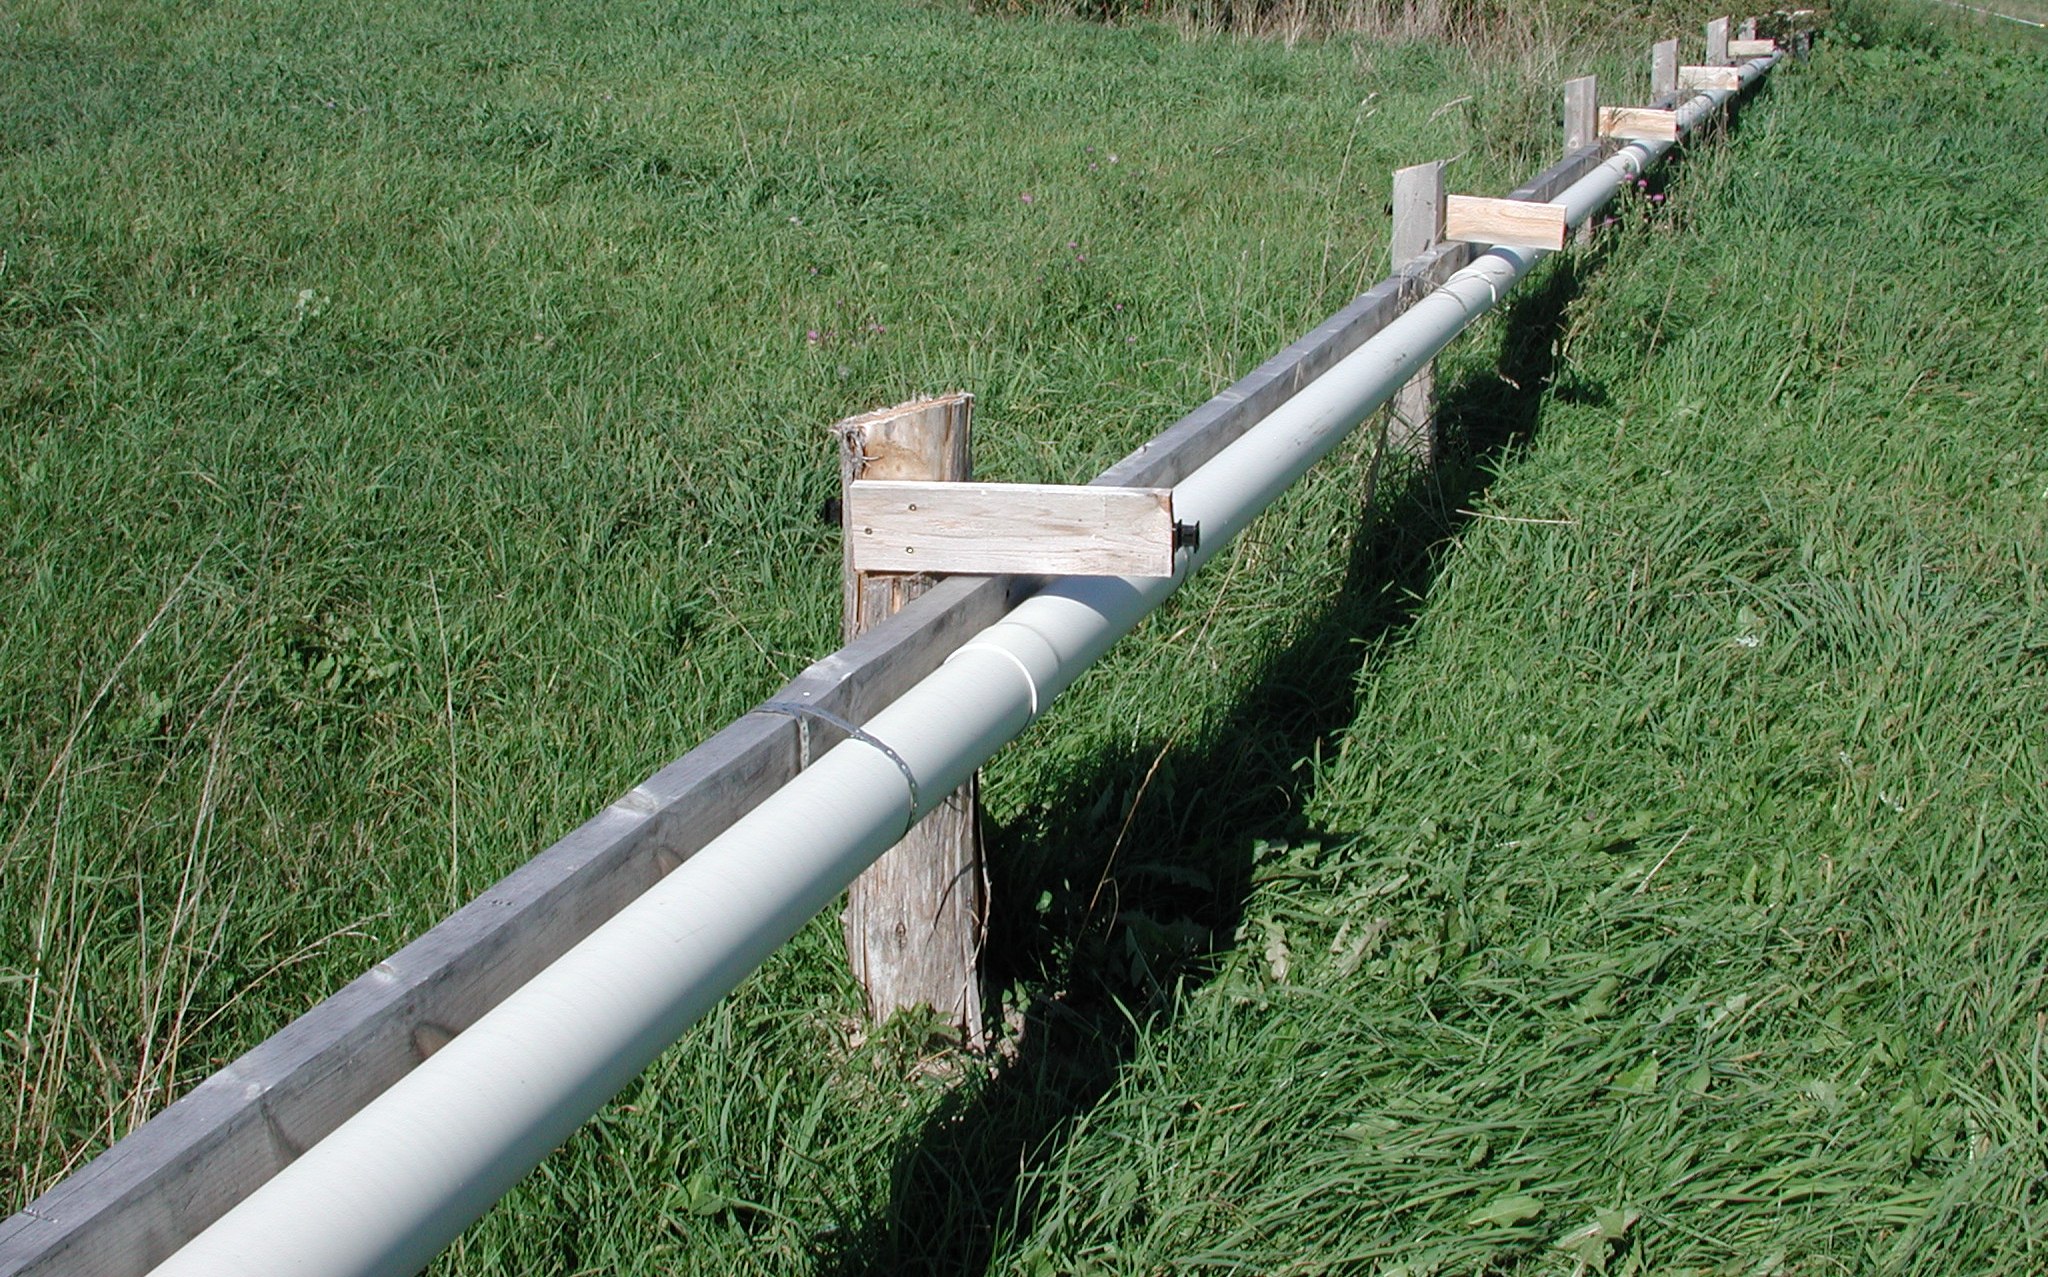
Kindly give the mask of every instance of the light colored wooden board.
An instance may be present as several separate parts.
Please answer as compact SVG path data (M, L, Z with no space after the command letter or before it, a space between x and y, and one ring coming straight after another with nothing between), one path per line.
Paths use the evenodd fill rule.
M1728 49L1730 21L1726 16L1708 21L1705 25L1705 41L1706 45L1705 62L1710 65L1718 66L1727 64L1729 60Z
M1563 248L1566 229L1566 210L1563 205L1456 195L1446 198L1446 239L1510 247L1556 250Z
M139 1277L413 1068L428 1050L467 1026L793 776L799 768L798 727L789 717L756 713L730 724L393 955L203 1082L12 1217L0 1221L0 1277ZM1405 311L1417 295L1401 278L1380 281L1309 332L1102 472L1094 482L1108 486L1172 486ZM1033 590L1029 577L949 577L893 617L807 668L770 699L814 705L858 724L889 703ZM1551 166L1517 189L1510 198L1549 200L1599 162L1589 151ZM1472 246L1455 242L1431 251L1437 268L1453 271L1471 259ZM835 743L835 733L816 723L810 729L813 754Z
M1753 40L1757 38L1758 23L1756 18L1749 17L1742 20L1736 28L1735 37L1742 40Z
M1678 134L1676 111L1636 107L1607 107L1600 110L1600 136L1624 140L1676 141Z
M1729 43L1729 54L1732 61L1746 61L1754 58L1768 56L1777 50L1777 43L1771 39L1731 39Z
M847 527L857 569L863 572L1024 573L1051 575L1170 576L1173 571L1172 490L1071 485L894 482L862 480L847 489Z
M1680 66L1678 73L1681 92L1696 93L1711 90L1737 90L1740 86L1740 73L1736 68L1727 66L1699 65L1695 66Z
M1653 100L1661 100L1677 91L1677 69L1679 65L1679 41L1675 38L1655 43L1652 47L1651 95Z

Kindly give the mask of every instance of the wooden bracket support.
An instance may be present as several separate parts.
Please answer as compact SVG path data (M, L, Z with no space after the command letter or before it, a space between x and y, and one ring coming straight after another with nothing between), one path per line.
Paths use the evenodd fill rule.
M1444 242L1445 196L1442 160L1396 170L1392 190L1393 217L1390 246L1393 272L1398 275L1411 262ZM1439 453L1435 416L1434 362L1423 368L1396 392L1391 404L1387 438L1388 447L1430 466ZM1413 287L1426 288L1436 280L1415 280Z
M1735 67L1723 65L1703 65L1699 66L1681 66L1678 70L1679 86L1682 92L1693 93L1711 90L1737 90L1740 86L1740 73Z
M1171 576L1178 543L1170 489L1101 486L882 481L853 482L847 490L847 539L857 573L908 573Z
M1444 238L1448 240L1482 243L1503 247L1561 250L1565 243L1567 210L1563 204L1455 195L1446 198Z
M1745 61L1759 57L1765 57L1777 51L1777 41L1770 39L1740 38L1729 41L1729 53L1732 61Z
M1676 37L1653 44L1651 51L1651 101L1658 101L1676 94L1678 88L1679 42Z
M925 1004L973 1047L986 1039L978 968L988 901L978 820L978 779L968 780L850 885L842 926L852 972L863 988L869 1015L877 1024L899 1010ZM868 479L962 482L971 475L971 396L963 393L913 402L844 420L833 428L840 442L845 563L845 634L849 642L936 583L930 575L870 574L857 569L849 518L854 507L849 494Z
M1622 140L1676 141L1678 135L1676 111L1636 107L1609 107L1600 109L1600 136Z

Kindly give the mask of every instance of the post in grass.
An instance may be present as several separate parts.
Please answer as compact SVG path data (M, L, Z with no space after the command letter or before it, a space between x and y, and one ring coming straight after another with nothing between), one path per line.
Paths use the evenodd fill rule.
M1599 145L1601 141L1599 92L1597 77L1589 75L1566 80L1563 89L1564 151L1568 156L1586 147ZM1575 241L1583 244L1589 241L1592 233L1591 220L1587 220L1576 231Z
M1653 105L1668 106L1678 93L1679 40L1675 37L1653 44L1651 52L1651 71L1650 100Z
M1443 161L1436 161L1395 170L1392 189L1391 266L1395 275L1406 275L1405 268L1443 242L1445 207ZM1392 402L1387 443L1391 450L1409 455L1425 465L1433 464L1437 456L1433 364L1424 366L1397 392ZM1436 282L1421 275L1407 276L1406 284L1425 291Z
M851 884L842 923L850 964L865 993L869 1016L878 1024L897 1011L924 1004L956 1030L965 1044L980 1045L985 1035L978 967L986 914L986 881L979 837L977 779L969 779ZM849 489L857 479L959 481L971 479L971 394L958 393L916 401L847 419L832 427L840 445L842 521L850 515ZM843 592L845 638L849 642L929 589L936 579L928 575L855 571L850 530L841 523L846 546Z

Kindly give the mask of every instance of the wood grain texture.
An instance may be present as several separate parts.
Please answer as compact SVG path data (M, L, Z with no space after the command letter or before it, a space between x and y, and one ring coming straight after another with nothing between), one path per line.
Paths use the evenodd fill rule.
M1755 58L1768 56L1777 50L1776 41L1771 39L1739 38L1730 40L1728 50L1731 61L1745 61Z
M728 725L525 864L466 906L209 1078L0 1226L0 1277L140 1277L408 1071L432 1048L459 1032L792 777L799 768L799 729L789 717L754 713ZM1380 281L1291 344L1102 472L1094 482L1108 486L1171 486L1186 477L1400 314L1420 295L1403 276ZM863 723L1034 589L1032 578L947 577L905 608L813 664L776 692L772 700L815 705L855 723ZM1589 148L1535 175L1509 198L1547 201L1599 163ZM1471 260L1471 245L1451 242L1432 250L1418 272L1447 274ZM810 749L829 748L837 733L813 723Z
M1715 66L1725 66L1729 61L1729 51L1730 21L1726 16L1707 21L1704 28L1706 49L1705 63Z
M1678 134L1676 111L1634 107L1607 107L1600 110L1600 133L1604 137L1626 140L1676 141Z
M1442 245L1445 210L1444 162L1435 161L1399 169L1393 174L1390 255L1397 273ZM1386 443L1391 450L1413 457L1425 465L1433 464L1438 451L1435 416L1434 365L1433 360L1398 390L1391 403ZM1418 296L1440 283L1444 275L1425 271L1410 276Z
M1390 239L1390 258L1393 269L1398 272L1405 263L1433 248L1442 241L1444 210L1443 161L1433 161L1397 169L1393 174L1391 200L1393 210Z
M1570 152L1595 143L1602 134L1598 131L1599 105L1598 83L1596 76L1583 76L1566 81L1563 87L1563 114L1566 152Z
M1678 87L1677 74L1679 63L1679 42L1676 37L1653 44L1651 51L1651 96L1654 101L1676 93Z
M897 1012L924 1005L943 1018L966 1045L979 1048L986 1036L978 967L987 913L987 880L979 835L978 778L970 778L850 884L842 924L850 968L863 989L869 1019L878 1025ZM899 612L934 586L934 576L896 572L877 574L860 571L854 495L870 479L931 482L913 485L948 490L971 477L971 395L961 393L913 402L844 420L833 428L840 445L845 562L844 635L849 641Z
M1563 248L1566 230L1566 210L1564 205L1453 195L1447 198L1445 233L1447 239L1509 247L1557 250Z
M860 482L850 485L846 506L848 532L857 569L863 572L1019 572L1049 575L1171 576L1173 569L1171 490L1074 485Z
M1740 71L1732 66L1712 65L1681 66L1678 71L1680 91L1684 93L1695 93L1711 90L1735 90L1740 88Z

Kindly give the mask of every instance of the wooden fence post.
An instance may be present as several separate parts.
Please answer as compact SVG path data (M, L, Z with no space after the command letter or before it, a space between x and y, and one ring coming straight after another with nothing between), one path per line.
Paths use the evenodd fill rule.
M1665 100L1676 95L1678 86L1679 44L1677 37L1652 44L1650 100L1653 106L1665 104Z
M1563 85L1565 154L1569 155L1600 141L1598 77L1588 75L1568 80ZM1589 243L1592 233L1592 220L1590 216L1579 228L1574 237L1579 244Z
M1730 59L1728 47L1730 22L1727 16L1711 20L1705 24L1706 53L1703 64L1711 66L1724 66L1729 64Z
M986 882L979 838L977 782L970 778L852 884L842 922L851 968L865 991L869 1016L878 1024L898 1010L925 1004L953 1027L970 1047L981 1044L985 1035L978 969L986 912ZM965 481L971 477L971 394L959 393L918 401L843 420L832 428L840 443L843 520L851 508L846 489L857 479ZM848 641L932 587L933 577L899 573L856 573L852 566L852 538L848 534L844 578L844 634Z
M1414 258L1437 247L1443 240L1445 203L1442 160L1399 169L1393 175L1391 248L1392 272L1398 276ZM1423 368L1394 395L1387 444L1395 452L1408 454L1427 466L1436 463L1438 443L1434 409L1433 364ZM1404 280L1405 286L1426 290L1436 281L1425 279Z
M1583 76L1566 81L1563 87L1564 111L1565 153L1569 154L1596 142L1598 138L1598 119L1599 99L1596 76Z

